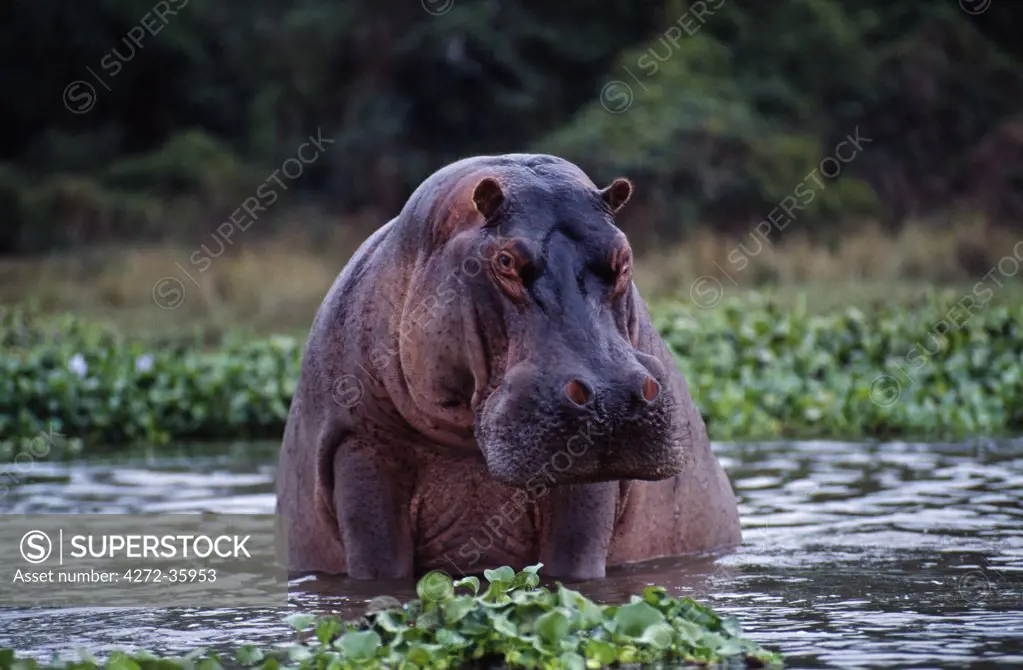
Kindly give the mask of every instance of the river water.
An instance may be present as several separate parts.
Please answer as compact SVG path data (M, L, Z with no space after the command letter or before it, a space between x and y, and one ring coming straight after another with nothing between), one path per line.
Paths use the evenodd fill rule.
M742 549L724 557L663 560L613 571L606 579L577 587L600 602L622 601L648 584L665 585L674 595L690 595L739 618L745 635L785 654L788 667L891 667L896 668L1023 667L1023 440L963 444L792 442L714 445L739 495L745 535ZM141 454L108 462L34 463L24 482L0 502L0 513L135 513L172 512L272 513L276 445L183 446L174 456ZM199 646L218 651L246 642L270 648L294 640L279 611L215 609L0 609L0 644L46 660L53 652L70 657L79 646L99 655L119 647L181 654ZM358 616L366 599L383 594L413 598L413 585L306 579L293 581L291 608Z

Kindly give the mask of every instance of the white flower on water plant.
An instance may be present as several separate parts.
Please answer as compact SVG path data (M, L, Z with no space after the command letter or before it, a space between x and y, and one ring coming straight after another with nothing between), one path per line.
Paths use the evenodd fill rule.
M88 372L88 366L82 354L81 353L77 353L71 357L68 362L68 369L80 377L84 378Z
M146 373L151 371L153 367L153 356L149 354L145 354L136 358L135 365L136 371L140 373Z

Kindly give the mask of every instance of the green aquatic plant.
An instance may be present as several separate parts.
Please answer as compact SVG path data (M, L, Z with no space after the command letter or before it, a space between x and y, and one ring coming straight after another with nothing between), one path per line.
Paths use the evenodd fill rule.
M133 444L161 445L173 440L226 440L280 437L297 381L302 345L292 338L276 337L255 341L232 339L217 351L207 351L200 342L155 348L128 340L110 329L69 316L54 319L11 309L0 317L0 457L7 461L28 450L30 441L42 434L59 433L75 455L83 447L110 449Z
M344 670L349 668L442 669L495 667L582 670L609 667L679 667L727 662L748 667L781 667L782 657L741 636L738 622L688 598L672 598L663 588L651 586L622 605L600 605L559 583L554 590L540 586L539 564L517 573L508 566L486 571L487 588L481 592L481 580L472 576L457 580L440 571L429 572L416 584L419 598L403 604L388 596L373 599L361 620L345 622L333 617L293 614L287 620L301 638L288 649L268 651L249 646L240 647L231 656L210 654L198 649L183 658L159 658L146 652L114 653L102 664L83 651L80 661L42 664L30 659L17 659L12 649L0 650L0 670L59 668L66 670L218 670L223 667L256 667L266 670L288 667L322 670Z
M1010 306L964 302L962 294L935 295L930 302L907 309L880 308L815 314L752 297L726 299L710 310L679 302L652 305L653 322L674 353L714 440L826 437L847 439L903 436L941 438L1018 433L1023 429L1023 304ZM153 348L73 317L54 319L16 309L0 314L0 458L8 462L32 448L31 441L54 432L67 438L47 456L138 444L159 445L172 441L280 439L299 373L303 345L295 338L231 339L212 352L198 342ZM357 403L373 382L356 369L334 399L341 404Z
M815 316L758 298L732 299L706 311L679 304L662 305L652 313L655 324L676 356L714 440L791 437L884 438L896 436L946 438L1017 433L1023 428L1023 305L961 308L963 295L950 292L912 310L878 307L867 312L853 308Z

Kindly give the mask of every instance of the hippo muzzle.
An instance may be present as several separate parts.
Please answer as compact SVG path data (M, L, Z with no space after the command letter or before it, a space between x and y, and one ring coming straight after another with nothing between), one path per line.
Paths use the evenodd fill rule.
M501 482L520 488L542 476L552 484L586 483L625 479L662 480L683 471L689 426L677 408L663 366L652 357L636 352L623 352L621 357L608 363L603 374L592 373L592 367L560 365L547 370L528 360L511 367L499 386L477 412L475 434L490 473Z

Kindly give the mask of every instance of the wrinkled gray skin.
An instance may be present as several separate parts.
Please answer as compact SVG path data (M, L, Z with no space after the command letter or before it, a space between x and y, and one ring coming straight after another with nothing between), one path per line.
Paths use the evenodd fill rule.
M406 578L433 568L468 574L507 564L517 568L540 561L547 575L570 580L603 577L606 566L734 546L741 539L735 498L725 474L709 448L704 423L631 278L632 251L612 217L631 195L632 185L622 178L599 190L577 166L553 156L518 154L464 159L436 172L417 189L399 215L369 237L340 274L315 317L286 429L280 460L277 511L289 519L289 559L292 572L346 573L355 578Z

